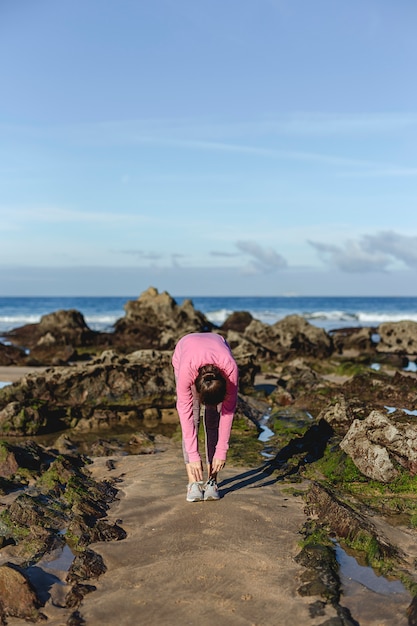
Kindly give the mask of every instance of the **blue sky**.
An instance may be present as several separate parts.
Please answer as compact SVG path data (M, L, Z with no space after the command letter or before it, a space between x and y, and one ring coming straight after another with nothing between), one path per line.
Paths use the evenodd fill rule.
M2 0L0 7L0 295L136 295L151 285L177 295L417 295L417 83L414 76L417 63L417 4L411 0L350 0L344 3L331 0L88 0Z

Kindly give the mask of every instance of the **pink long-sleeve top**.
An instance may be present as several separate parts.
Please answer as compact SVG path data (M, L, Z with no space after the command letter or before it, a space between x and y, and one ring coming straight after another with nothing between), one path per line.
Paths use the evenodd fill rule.
M193 401L192 388L198 375L200 366L210 364L217 366L224 375L226 382L226 395L221 405L218 438L214 457L220 460L226 460L233 418L236 407L238 388L238 368L228 345L222 336L214 333L193 333L185 336L177 343L172 359L176 379L177 399L177 408L180 420L185 448L190 462L200 461L201 459L198 449L198 442L193 419Z

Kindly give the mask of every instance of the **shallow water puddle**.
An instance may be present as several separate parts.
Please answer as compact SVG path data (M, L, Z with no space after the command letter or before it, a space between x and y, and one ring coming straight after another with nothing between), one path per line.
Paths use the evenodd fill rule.
M75 556L66 543L63 547L56 550L52 553L46 555L34 565L29 567L26 571L31 582L38 594L40 600L44 603L51 602L57 606L64 606L63 602L67 587L66 578Z
M417 416L417 410L409 410L404 408L400 408L402 409L399 409L401 411L408 415L413 416ZM387 409L388 414L396 412L398 409L398 408L397 407L385 406L386 411Z
M54 558L50 560L46 559L46 558L39 562L38 561L38 566L42 566L46 570L54 572L68 572L69 569L75 557L68 545L64 545L64 546Z
M378 576L370 566L363 566L358 563L355 557L348 555L338 543L335 543L335 548L336 558L340 568L339 574L348 579L358 582L370 590L380 594L403 593L407 593L406 589L400 580L389 580L382 576Z
M0 381L0 389L7 386L11 384L10 382L2 381Z
M258 437L258 440L264 443L268 442L275 434L267 425L270 419L270 415L266 414L259 420L259 424L261 431ZM261 456L267 459L271 459L275 457L276 453L270 448L265 448L261 452Z
M334 542L336 557L339 567L339 573L342 595L341 604L350 610L353 618L362 626L408 626L407 609L411 602L412 597L401 582L397 580L389 580L383 576L378 576L371 567L360 565L354 557L347 554L338 543Z
M258 440L262 442L266 442L271 438L273 437L275 433L264 423L267 421L264 417L264 421L260 422L261 433L260 434L259 433Z

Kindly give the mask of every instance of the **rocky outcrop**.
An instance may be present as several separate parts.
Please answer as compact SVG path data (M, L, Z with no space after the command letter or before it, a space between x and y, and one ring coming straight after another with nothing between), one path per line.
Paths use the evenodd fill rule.
M134 423L142 418L144 409L171 407L175 405L175 385L170 351L162 352L143 350L123 357L112 351L104 352L100 357L84 364L58 368L52 368L41 373L32 373L22 378L19 382L0 390L0 433L12 435L31 435L43 432L53 432L69 427L96 430L124 423Z
M417 474L417 425L414 420L407 419L403 416L389 416L379 411L372 411L364 420L354 420L347 433L339 445L351 458L360 471L367 477L385 483L389 483L399 475L398 465L404 467L413 475Z
M354 328L343 328L334 330L329 333L333 341L335 350L340 354L342 354L348 351L360 354L375 353L376 343L374 340L376 329L369 327Z
M408 413L417 405L417 388L415 378L397 372L394 376L373 372L368 372L354 377L338 389L332 401L319 412L318 419L325 419L335 432L343 438L339 446L350 456L357 467L366 477L388 484L399 475L399 467L404 468L413 475L417 473L417 425L414 416Z
M29 440L19 445L15 445L9 442L4 441L0 441L0 488L1 486L1 479L6 479L20 472L24 474L26 470L37 473L41 471L41 468L45 468L50 461L50 455L46 454L45 450L34 442Z
M380 324L377 330L380 340L377 346L377 351L383 353L401 353L407 355L417 355L417 322L406 320L398 322L388 322Z
M78 358L76 348L92 348L101 344L106 346L109 342L108 336L104 333L95 332L88 327L83 316L79 311L73 309L69 310L61 310L42 316L39 323L29 324L12 330L4 335L16 348L23 352L26 358L19 360L18 364L35 365L62 365Z
M6 511L0 512L0 531L3 538L8 540L10 554L27 566L40 559L42 555L54 549L62 548L66 541L74 552L82 551L88 544L97 541L108 541L124 538L125 534L121 528L103 521L109 505L115 498L117 491L109 482L97 483L88 476L88 459L79 455L58 455L44 449L44 455L49 454L51 461L49 466L44 466L40 472L32 472L31 486L24 491L18 492ZM10 483L7 492L14 492L19 485L20 477L16 476Z
M254 318L249 312L245 311L236 311L227 317L227 318L223 324L222 323L221 329L223 332L232 331L243 333L247 326L252 322Z
M403 373L396 372L394 376L385 373L375 372L369 369L368 371L354 376L342 385L341 392L351 406L354 405L356 413L362 406L362 417L364 417L369 413L371 409L383 409L386 405L399 408L414 409L417 405L417 390L416 379Z
M142 350L126 355L120 355L113 351L106 351L99 357L84 364L49 369L41 373L32 373L22 378L19 382L0 390L0 435L32 435L72 428L85 431L98 431L125 424L136 425L148 418L146 411L174 408L176 401L176 393L171 351ZM257 368L251 359L241 360L242 377L240 383L242 387L252 385Z
M82 360L107 349L115 349L123 354L143 349L173 350L177 341L185 334L193 332L209 332L215 328L201 312L195 310L191 300L185 300L180 306L167 292L159 293L157 289L150 287L134 301L128 301L125 305L125 316L116 321L112 332L99 332L89 329L81 312L74 310L62 310L42 316L39 323L26 325L5 333L5 337L13 344L14 349L0 349L0 365L3 357L6 365L13 364L20 357L25 355L25 363L31 365L60 365L77 360Z
M39 611L41 604L36 592L24 571L16 565L9 563L0 566L0 624L7 624L6 617L13 617L23 619L33 623L46 619Z
M243 334L244 338L262 347L265 360L276 358L280 360L285 360L297 356L313 356L317 358L327 357L333 352L333 344L331 339L325 331L310 324L303 317L296 315L290 315L272 325L268 325L254 319L246 328Z
M294 396L305 391L312 389L320 383L321 379L319 375L301 358L296 358L285 364L281 372L280 381L288 392L289 392Z
M191 300L185 300L180 306L166 291L160 294L157 289L150 287L147 291L143 292L136 301L128 301L125 305L126 316L115 323L114 330L114 344L117 348L131 351L139 349L150 348L162 350L173 350L178 340L185 334L195 332L206 332L212 330L214 327L203 314L195 310Z
M0 547L6 546L9 562L0 566L0 624L8 624L7 617L14 617L33 622L47 619L39 612L46 595L36 592L30 581L34 569L42 569L42 558L49 553L60 554L65 547L72 558L66 578L68 590L64 599L62 595L59 606L76 609L86 594L96 589L84 582L100 577L108 569L101 556L88 547L91 543L123 540L126 536L124 529L116 523L110 523L105 519L110 505L116 498L117 490L112 484L118 479L98 481L92 479L88 472L89 459L77 454L56 454L47 448L37 451L38 456L49 457L49 464L38 467L36 471L31 471L31 485L22 491L18 475L11 478L7 491L10 506L0 512ZM19 450L19 446L14 446L15 458L25 458L28 450ZM68 620L67 624L80 624L75 611ZM39 592L39 582L36 578L36 588Z
M271 326L254 319L250 313L243 311L232 314L219 329L201 313L196 310L190 300L186 300L180 305L166 292L161 293L151 286L134 301L128 301L125 305L125 316L116 321L113 332L101 333L90 330L81 313L75 310L63 310L43 316L38 324L30 324L13 330L5 335L14 346L14 352L0 351L0 361L3 352L8 365L24 355L26 364L39 365L63 365L72 361L85 360L107 349L113 349L120 353L127 354L144 349L173 350L178 340L187 333L216 331L226 337L235 355L251 355L252 360L265 361L271 359L285 360L299 356L308 356L319 358L330 355L333 350L332 339L324 330L311 325L300 316L290 315Z
M367 536L375 540L377 544L380 558L385 557L393 557L400 560L404 557L403 553L396 546L392 545L385 535L378 531L375 525L368 518L347 502L343 501L333 490L315 481L314 481L309 489L306 500L307 500L308 511L316 513L332 531L340 538L352 540L359 536Z
M69 310L61 310L42 316L40 322L35 324L30 324L14 329L6 334L7 338L15 345L24 346L32 351L37 347L50 345L55 347L64 345L69 346L91 345L94 341L98 334L90 329L87 325L83 316L79 311L73 309Z

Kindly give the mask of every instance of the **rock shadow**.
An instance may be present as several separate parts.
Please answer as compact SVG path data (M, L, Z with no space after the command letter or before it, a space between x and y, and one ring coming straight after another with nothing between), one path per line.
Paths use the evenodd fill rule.
M37 595L43 606L50 599L52 587L57 584L63 586L64 584L62 580L57 576L44 570L43 568L36 566L30 566L26 571L28 577L31 583L36 590Z
M275 483L281 481L290 476L298 473L299 469L306 464L314 462L322 457L329 441L334 433L330 425L322 418L318 423L313 425L305 432L303 436L291 439L289 443L280 450L273 459L252 470L247 471L230 478L223 480L219 485L223 495L246 487L257 488L264 487ZM285 466L294 457L298 457L296 463L286 468ZM277 470L281 470L279 475L269 480L265 480Z

